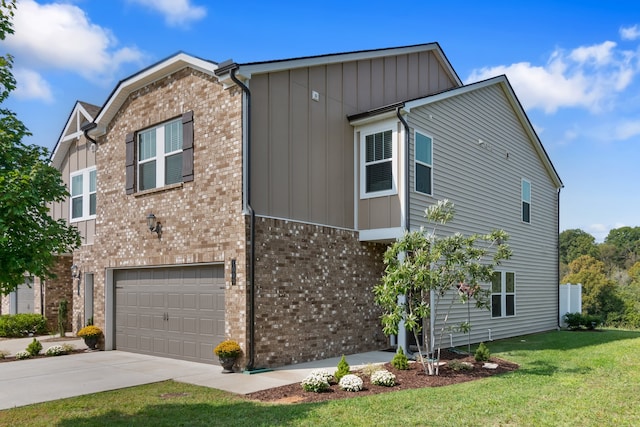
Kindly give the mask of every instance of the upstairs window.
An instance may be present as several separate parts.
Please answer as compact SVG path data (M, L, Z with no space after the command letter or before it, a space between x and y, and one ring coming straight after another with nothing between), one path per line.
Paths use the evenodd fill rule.
M138 133L138 189L142 191L177 183L182 181L182 132L180 119Z
M526 223L531 223L531 183L523 178L521 187L522 211L522 221Z
M515 316L515 297L516 293L515 278L515 272L502 272L496 271L493 275L491 287L491 307L492 317L508 317Z
M193 111L188 111L178 118L144 130L127 134L125 139L126 155L126 180L125 189L127 194L132 194L138 191L150 190L178 183L193 181L194 177L193 164Z
M75 172L70 176L71 186L70 221L73 222L91 219L95 218L97 201L96 200L96 169L95 168L89 168Z
M431 138L419 132L415 132L415 191L423 194L432 195L432 149L433 142Z
M368 128L361 131L361 169L360 173L361 189L361 198L377 197L394 194L397 192L396 187L394 170L396 162L396 132L394 132L392 125L378 125Z

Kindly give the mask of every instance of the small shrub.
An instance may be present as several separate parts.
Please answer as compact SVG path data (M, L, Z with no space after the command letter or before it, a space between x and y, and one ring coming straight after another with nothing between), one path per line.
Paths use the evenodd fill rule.
M490 358L490 352L486 345L482 342L481 342L475 352L474 357L477 362L483 361L488 361Z
M350 373L350 367L346 360L345 356L343 355L340 361L337 366L337 370L335 374L334 373L335 380L339 382L342 378Z
M577 312L575 313L566 313L563 317L565 321L567 324L567 328L570 329L579 329L581 326L582 321L582 317L581 313Z
M62 346L64 350L66 353L70 353L76 350L75 346L71 344L65 343L63 343Z
M399 346L395 356L394 357L391 362L391 365L395 368L399 370L408 370L409 366L408 359L405 354L402 347Z
M320 368L321 369L315 369L310 372L311 375L316 375L321 377L325 379L327 383L331 384L331 383L335 382L335 380L334 376L329 370Z
M304 391L311 392L319 393L325 391L329 389L330 385L326 377L323 373L319 372L311 372L308 376L304 378L301 384Z
M370 378L372 384L380 386L390 387L395 385L396 381L396 376L392 373L386 370L379 370L372 373Z
M578 330L584 328L591 330L595 329L598 325L602 324L602 320L600 317L592 315L584 315L578 312L573 313L566 313L563 317L567 324L567 328L571 330Z
M0 337L5 337L12 338L29 336L29 334L41 335L47 333L46 320L42 315L29 313L20 313L22 314L8 315L4 315L0 316Z
M64 355L68 353L62 345L55 345L45 350L45 355L50 356L55 356Z
M31 355L29 352L25 351L20 351L15 354L15 358L19 360L28 359L32 356Z
M42 351L43 347L41 343L35 338L33 338L33 341L27 346L26 351L32 356L36 356Z
M356 392L363 390L363 384L364 384L362 379L356 375L352 374L348 374L344 376L339 380L339 387L343 390L347 391Z
M0 359L3 359L10 355L10 353L9 352L4 350L0 350Z
M450 361L447 364L451 369L457 372L462 371L469 371L473 370L473 365L467 362L462 362L458 360L455 359Z

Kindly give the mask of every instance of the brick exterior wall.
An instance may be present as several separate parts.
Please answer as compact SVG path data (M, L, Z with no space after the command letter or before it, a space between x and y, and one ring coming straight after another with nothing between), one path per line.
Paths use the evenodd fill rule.
M382 259L386 245L359 241L356 232L334 228L266 218L256 218L256 264L255 269L256 297L256 367L273 367L386 348L388 341L382 332L380 320L381 311L374 305L372 287L379 282L384 270Z
M74 252L74 261L84 273L94 273L94 325L105 328L105 270L146 266L191 265L201 263L225 262L227 335L239 341L246 349L245 332L246 323L245 222L242 212L242 147L241 92L237 87L225 91L215 78L187 67L130 94L100 138L96 155L97 177L97 209L95 242ZM142 193L127 195L125 191L125 135L177 117L187 111L194 111L194 181ZM84 289L81 285L81 293L74 297L74 329L84 323ZM163 232L160 239L146 227L146 215L151 212L162 222ZM231 286L230 259L237 259L237 285Z

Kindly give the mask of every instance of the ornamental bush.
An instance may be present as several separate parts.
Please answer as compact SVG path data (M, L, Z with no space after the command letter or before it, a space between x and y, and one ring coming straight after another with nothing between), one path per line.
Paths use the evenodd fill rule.
M490 352L486 345L482 342L481 342L475 352L474 357L477 362L486 361L490 360Z
M19 360L28 359L31 357L30 353L26 351L20 351L15 354L15 358Z
M402 347L399 346L395 356L394 357L391 362L391 365L395 368L399 370L408 370L409 368L408 359L405 354Z
M370 379L371 377L371 383L375 385L381 386L390 387L395 385L396 377L394 374L386 370L379 370L372 373Z
M7 315L0 316L0 337L14 338L17 337L24 337L33 334L41 335L47 333L46 320L42 315L29 313L21 313L23 314Z
M89 325L84 327L78 331L77 336L83 338L98 337L102 334L102 330L100 328L93 325Z
M311 372L308 376L304 378L301 384L304 391L311 392L319 393L327 390L331 387L327 379L326 375L320 372Z
M347 374L340 379L339 383L339 387L343 390L347 391L356 392L363 390L363 380L356 375L352 374Z
M217 345L214 349L214 354L221 358L235 358L239 356L242 352L240 345L236 341L232 340L225 340Z
M26 350L30 355L31 356L36 356L42 351L43 347L41 343L35 338L33 338L33 341L27 346Z
M344 376L350 373L350 367L346 360L345 356L343 355L337 366L337 370L335 374L334 375L335 379L339 382Z
M317 375L322 377L323 378L330 384L335 382L335 380L334 376L329 370L320 368L321 369L315 369L310 372L311 375Z
M64 355L68 353L62 345L55 345L45 350L45 355L50 356L55 356Z

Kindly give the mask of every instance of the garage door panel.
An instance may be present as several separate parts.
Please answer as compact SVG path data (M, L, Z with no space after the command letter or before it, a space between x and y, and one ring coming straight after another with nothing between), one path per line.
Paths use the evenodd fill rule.
M201 267L151 268L147 269L115 271L116 291L116 349L210 363L217 363L212 351L216 344L225 339L224 268L219 265Z

